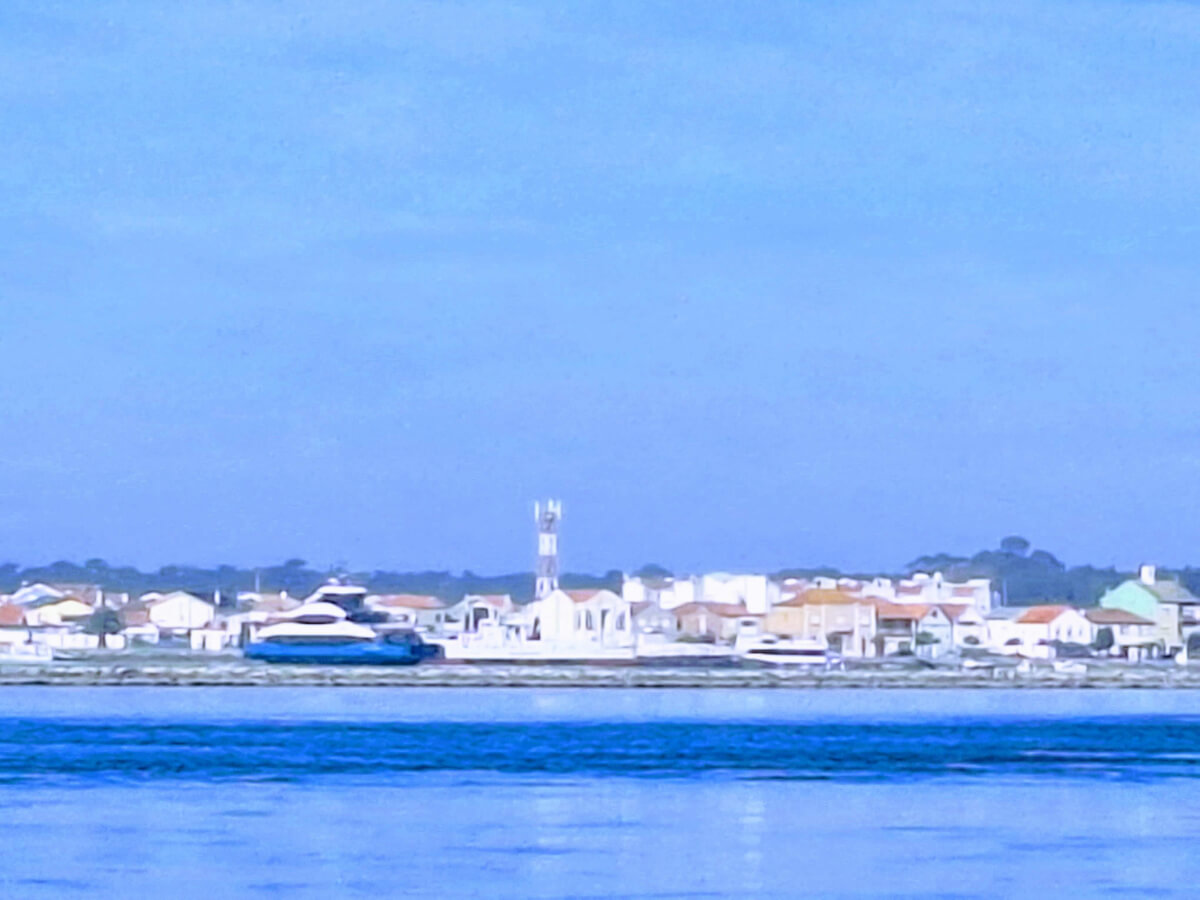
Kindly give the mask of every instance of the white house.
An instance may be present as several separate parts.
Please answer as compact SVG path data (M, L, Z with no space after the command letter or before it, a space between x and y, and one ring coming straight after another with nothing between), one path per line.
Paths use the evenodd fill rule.
M765 575L745 574L714 573L700 576L696 599L696 602L744 606L750 615L765 615L781 598L780 586Z
M1096 634L1092 624L1081 612L1067 605L1039 605L1017 610L1006 610L1003 615L998 612L988 617L989 645L999 652L1037 658L1051 658L1054 654L1053 642L1090 644Z
M770 608L781 600L781 585L764 574L708 573L700 576L658 577L652 578L626 577L621 594L631 604L649 602L667 611L693 603L716 604L728 606L744 606L751 615L764 615Z
M164 595L154 596L147 602L142 598L151 624L158 628L161 633L172 634L184 634L196 629L206 628L213 622L216 614L216 606L211 603L184 591L175 591Z
M627 648L634 646L634 637L631 606L623 597L609 590L563 590L559 589L527 605L522 612L528 628L525 639L552 644L609 648Z
M1102 629L1108 629L1113 637L1112 645L1107 652L1111 655L1137 660L1157 649L1157 626L1155 621L1141 617L1124 609L1116 607L1098 607L1086 610L1085 615L1095 630L1097 637Z
M988 636L987 622L982 611L975 607L962 604L943 604L939 607L951 623L951 643L955 648L972 647L982 647L987 644Z
M875 639L876 655L885 656L900 652L911 652L921 656L937 657L953 648L953 630L951 621L944 609L935 605L904 604L894 603L884 600L875 600L877 621Z
M657 577L645 578L637 576L625 577L622 588L622 597L630 604L649 602L663 609L671 609L694 601L696 596L696 585L693 579L684 576L678 577Z
M514 610L514 606L511 596L507 594L467 594L457 603L447 608L444 623L444 630L448 633L474 634L501 627L505 617Z
M46 596L40 600L27 603L24 607L26 624L35 627L80 624L94 612L93 608L76 597L66 596L60 597Z
M9 601L20 606L26 606L49 599L60 599L67 596L66 592L44 583L40 582L21 586L10 596Z
M910 603L931 605L944 604L967 605L979 610L985 616L992 608L991 581L985 578L975 578L960 582L947 581L941 572L927 573L918 572L907 578L894 581L884 578L877 578L864 584L862 589L865 594L895 603Z

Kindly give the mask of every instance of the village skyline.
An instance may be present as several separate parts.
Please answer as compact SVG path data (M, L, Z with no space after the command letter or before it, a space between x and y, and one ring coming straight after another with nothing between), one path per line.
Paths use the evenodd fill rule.
M533 567L502 572L435 569L357 568L342 560L324 566L295 556L279 563L258 566L169 564L148 570L111 563L98 557L79 562L63 560L41 565L0 564L0 590L10 590L35 582L93 584L110 590L139 592L181 589L209 594L222 593L231 599L239 592L263 589L291 591L295 595L306 595L331 576L347 577L374 590L425 593L454 599L473 593L503 592L519 598L532 597L536 571ZM899 567L852 571L818 565L787 565L760 573L775 580L824 576L870 579L875 577L902 578L918 573L941 573L950 578L988 578L1005 600L1019 606L1058 599L1089 606L1105 591L1135 574L1141 565L1152 561L1163 575L1200 594L1200 565L1167 566L1147 559L1131 567L1099 566L1087 563L1066 564L1051 552L1034 546L1026 538L1013 535L999 541L997 547L962 556L942 552L921 555ZM665 578L731 571L714 568L688 571L651 563L592 572L567 569L560 575L563 585L570 588L603 588L619 590L625 577Z

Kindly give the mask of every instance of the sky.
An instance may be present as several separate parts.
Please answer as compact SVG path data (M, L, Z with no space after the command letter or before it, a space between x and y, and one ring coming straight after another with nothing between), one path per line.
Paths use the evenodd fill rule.
M1195 355L1200 299L1200 5L1164 2L693 2L466 3L95 0L5 0L0 18L0 557L27 564L101 556L112 564L264 564L293 557L365 568L517 571L533 565L532 500L563 498L563 566L595 572L656 562L678 571L763 570L822 565L891 572L923 552L971 553L1015 532L1070 562L1200 564L1200 396Z

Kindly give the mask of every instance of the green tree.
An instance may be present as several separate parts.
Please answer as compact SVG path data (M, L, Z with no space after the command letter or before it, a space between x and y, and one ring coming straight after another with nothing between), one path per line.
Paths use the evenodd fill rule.
M107 608L102 608L97 610L89 616L84 625L84 631L89 634L97 635L99 639L99 645L102 649L107 647L107 636L118 634L122 631L123 626L119 616L115 610Z
M1001 551L1017 556L1025 556L1031 548L1031 544L1027 539L1014 535L1003 538L1000 543L1000 547Z
M653 563L647 563L639 568L633 575L642 578L666 578L671 577L673 573L663 566Z
M914 642L916 646L930 646L941 642L938 637L927 631L921 631L916 634Z

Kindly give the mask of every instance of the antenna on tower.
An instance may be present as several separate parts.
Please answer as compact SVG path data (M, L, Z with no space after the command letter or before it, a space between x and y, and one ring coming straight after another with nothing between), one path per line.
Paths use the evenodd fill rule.
M539 502L535 503L535 519L538 529L538 552L535 591L535 599L540 599L548 595L558 588L559 565L558 560L558 526L562 516L562 504L560 500L551 499L543 503Z

